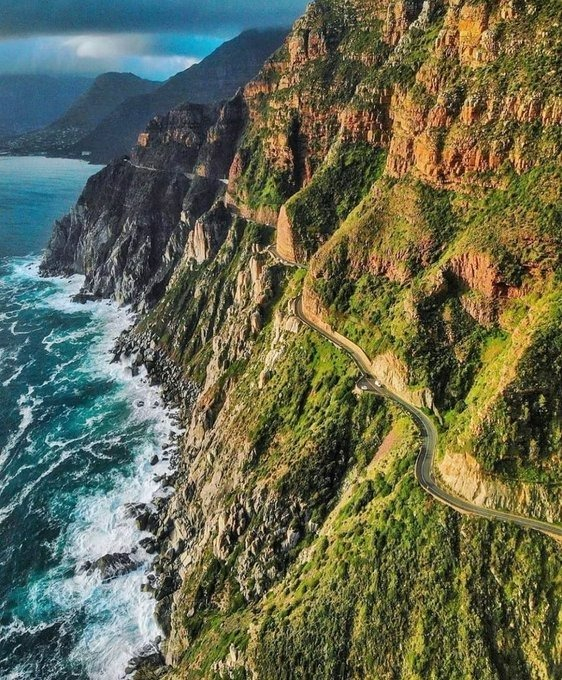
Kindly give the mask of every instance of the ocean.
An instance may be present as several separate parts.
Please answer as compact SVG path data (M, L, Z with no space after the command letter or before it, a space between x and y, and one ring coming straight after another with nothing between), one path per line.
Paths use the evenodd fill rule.
M151 596L140 591L150 557L137 545L143 535L127 512L127 503L148 503L159 488L154 476L167 472L166 461L152 468L150 462L174 430L172 415L163 408L157 387L150 387L144 374L134 379L124 364L110 362L113 340L133 321L130 312L108 302L80 304L70 300L81 286L81 278L43 279L38 276L39 255L48 240L53 220L70 209L88 177L99 169L74 160L0 157L0 677L4 680L118 680L135 651L159 635ZM130 552L139 567L130 573L105 582L98 571L87 572L81 567L107 554Z

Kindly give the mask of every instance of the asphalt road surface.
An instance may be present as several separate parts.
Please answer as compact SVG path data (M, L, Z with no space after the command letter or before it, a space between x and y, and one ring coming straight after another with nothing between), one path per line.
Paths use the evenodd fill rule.
M303 309L301 297L296 301L296 314L301 321L347 353L358 366L363 376L357 383L358 387L364 391L373 392L396 403L412 416L422 436L422 447L415 466L416 479L424 490L437 500L459 512L488 519L514 523L522 527L539 531L557 539L562 539L562 526L517 514L478 505L454 494L439 483L433 472L438 439L438 431L431 417L382 385L371 372L370 363L363 350L347 338L318 326L313 320L307 317ZM282 264L292 267L299 267L297 263L291 262L281 257L273 247L269 247L270 254Z
M133 163L130 159L125 159L125 162L137 169L144 170L152 172L160 173L166 172L163 170L147 166L137 164ZM178 173L182 174L190 180L194 180L197 175L190 173ZM217 180L226 185L228 185L228 178L221 178Z

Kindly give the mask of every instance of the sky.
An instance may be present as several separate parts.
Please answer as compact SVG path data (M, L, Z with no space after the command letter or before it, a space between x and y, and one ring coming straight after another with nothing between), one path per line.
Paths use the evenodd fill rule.
M109 71L132 72L147 78L163 80L199 61L226 40L249 28L288 26L304 11L308 0L0 0L0 73L63 73L95 75Z

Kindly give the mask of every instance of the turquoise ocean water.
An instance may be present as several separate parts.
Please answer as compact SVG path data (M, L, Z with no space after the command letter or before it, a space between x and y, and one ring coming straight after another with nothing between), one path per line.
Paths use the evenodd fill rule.
M126 503L149 502L158 488L152 477L165 471L164 464L151 469L149 462L173 429L170 419L160 404L158 391L147 384L146 377L132 378L124 365L109 363L113 339L132 322L128 311L107 302L81 305L69 299L80 287L81 279L41 279L37 274L38 256L48 240L53 220L68 210L95 169L80 161L0 157L0 678L33 680L118 679L137 648L158 635L150 596L140 591L149 557L137 546L142 536L125 510ZM140 568L105 584L98 575L80 572L81 565L109 553L133 551Z

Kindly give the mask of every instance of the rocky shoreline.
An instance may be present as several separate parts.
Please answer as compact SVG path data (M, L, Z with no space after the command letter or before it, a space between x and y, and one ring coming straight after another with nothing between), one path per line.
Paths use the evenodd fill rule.
M191 409L198 395L198 386L185 380L179 368L164 352L149 333L136 333L134 327L121 335L112 350L113 362L125 363L133 378L139 375L143 366L151 384L160 386L163 402L177 413L176 420L178 430L173 433L169 441L164 443L160 456L155 455L151 461L152 466L165 459L169 465L169 473L154 479L161 485L150 504L132 504L126 509L141 531L151 534L140 541L140 546L154 558L147 572L147 580L142 589L152 594L155 600L155 617L165 637L169 635L173 595L181 584L176 563L184 549L183 541L173 542L174 521L169 512L169 506L175 492L178 470L180 440L183 434L182 423L186 422ZM165 672L165 661L161 648L162 638L158 638L144 646L128 665L125 672L127 677L136 677L139 672L150 671L155 678ZM127 568L128 561L120 556L113 556Z

